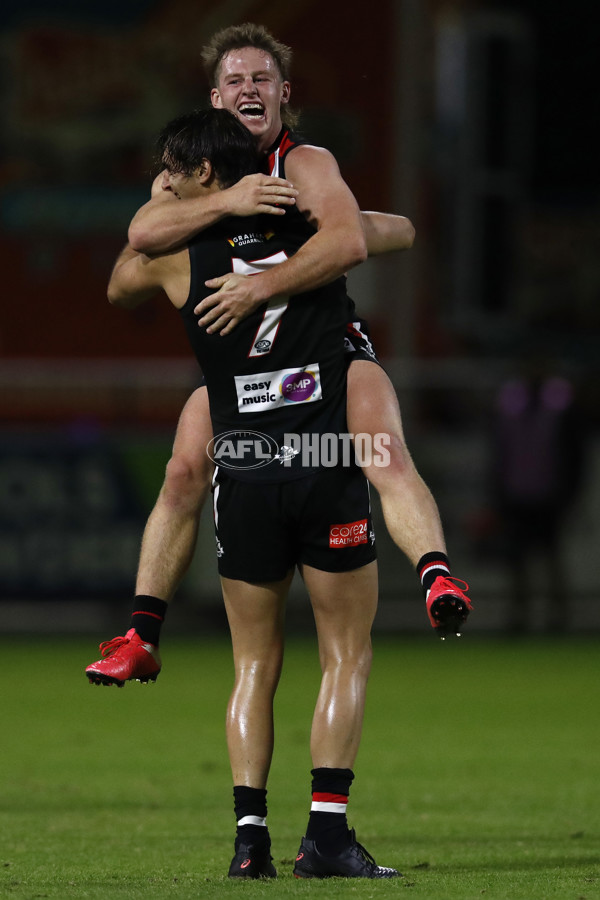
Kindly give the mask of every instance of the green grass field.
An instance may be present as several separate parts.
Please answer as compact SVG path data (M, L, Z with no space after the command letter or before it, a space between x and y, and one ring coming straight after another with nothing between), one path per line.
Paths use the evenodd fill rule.
M503 641L472 635L442 644L431 635L377 639L364 733L349 810L350 823L379 862L399 868L405 877L394 881L301 881L292 877L293 860L307 820L310 797L308 734L319 677L313 640L290 640L276 711L278 727L269 794L269 821L279 878L272 882L239 882L226 879L234 837L231 785L224 740L224 711L233 676L227 639L193 640L170 639L168 629L162 644L164 669L156 685L127 684L123 689L89 686L82 670L97 654L93 639L1 640L2 681L0 832L0 896L20 898L119 898L340 897L409 897L445 900L560 898L566 900L600 897L600 737L597 639Z

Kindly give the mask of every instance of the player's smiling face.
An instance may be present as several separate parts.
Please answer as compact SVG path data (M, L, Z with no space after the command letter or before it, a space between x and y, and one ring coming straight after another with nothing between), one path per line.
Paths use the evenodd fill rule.
M181 173L170 171L166 168L163 172L162 190L170 191L179 199L188 199L197 195L197 181L194 175L188 176Z
M220 190L219 185L215 178L211 178L211 170L207 161L203 160L201 166L189 175L177 171L177 167L171 166L169 159L163 159L164 168L162 174L162 190L171 192L179 199L190 199L195 198L209 191Z
M219 71L218 86L211 91L211 100L214 107L231 109L258 140L259 148L265 151L276 138L281 128L280 104L289 102L290 84L282 80L276 64L268 53L253 47L246 47L230 51L222 60Z

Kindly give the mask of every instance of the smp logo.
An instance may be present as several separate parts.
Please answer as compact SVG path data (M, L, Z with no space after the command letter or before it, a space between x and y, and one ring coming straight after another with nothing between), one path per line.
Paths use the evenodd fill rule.
M211 460L218 466L230 469L256 469L266 466L274 460L279 458L280 449L276 441L268 435L253 431L230 431L214 436L207 446L207 453Z
M315 393L316 385L316 379L314 374L309 371L303 370L290 374L282 381L280 389L285 401L290 403L305 402Z

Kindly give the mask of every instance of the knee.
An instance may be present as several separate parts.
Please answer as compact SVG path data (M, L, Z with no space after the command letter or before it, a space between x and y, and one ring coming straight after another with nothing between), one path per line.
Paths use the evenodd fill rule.
M321 656L322 670L324 674L330 673L355 678L366 681L370 673L372 661L372 646L370 640L357 642L351 641L343 648L338 647L330 652L325 651Z
M193 510L199 507L203 502L210 488L212 473L212 467L208 458L196 459L192 461L183 456L173 455L167 464L165 478L161 492L163 500L170 506L176 508L186 508Z
M235 661L236 680L239 685L243 685L246 690L274 692L279 682L282 668L282 660L276 652L269 655L252 658L248 656Z
M357 690L361 691L365 690L370 675L372 662L372 651L370 641L368 645L364 645L354 650L343 663L340 669L340 680L341 684L352 685L351 691Z
M353 669L359 677L366 681L370 675L373 653L370 639L368 642L357 649L352 663Z

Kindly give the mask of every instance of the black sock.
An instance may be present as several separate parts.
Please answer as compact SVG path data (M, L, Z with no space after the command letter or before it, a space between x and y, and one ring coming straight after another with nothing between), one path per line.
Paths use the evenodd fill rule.
M315 842L318 850L326 856L333 856L338 854L349 845L350 840L346 812L350 786L355 776L351 769L322 768L312 769L312 795L311 810L305 838Z
M161 628L165 617L168 606L166 602L155 597L143 595L137 595L134 600L131 624L142 640L158 646Z
M255 845L270 844L269 832L266 826L267 806L266 800L267 790L253 788L245 786L234 786L233 790L234 798L234 810L237 824L236 849L242 844L247 845Z
M434 551L423 555L417 564L416 569L422 585L425 597L438 576L446 577L450 576L450 564L448 558L444 553Z

